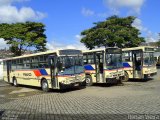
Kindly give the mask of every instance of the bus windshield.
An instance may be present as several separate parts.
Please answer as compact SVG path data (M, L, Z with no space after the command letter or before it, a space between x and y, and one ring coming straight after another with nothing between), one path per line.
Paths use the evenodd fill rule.
M76 57L75 58L75 73L78 74L85 72L84 71L83 61L83 57L82 56L78 56Z
M122 63L121 54L106 54L106 64L108 69L118 68L122 67Z
M147 66L152 65L155 63L154 58L154 53L144 52L143 56L144 60L144 65L149 65Z
M83 58L81 57L74 57L76 56L72 57L70 56L66 56L64 57L59 57L58 64L57 62L57 66L59 73L57 74L62 75L71 75L77 73L77 74L79 73L83 73L84 71L83 65L82 61L83 63Z

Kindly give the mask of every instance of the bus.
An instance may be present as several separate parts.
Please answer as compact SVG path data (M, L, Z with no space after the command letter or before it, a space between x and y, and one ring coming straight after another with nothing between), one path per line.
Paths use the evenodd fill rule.
M41 52L33 54L25 55L17 57L8 58L3 60L4 71L3 73L4 77L4 81L5 81L14 85L14 86L21 85L25 85L41 87L43 91L47 92L50 89L65 89L74 87L78 87L85 86L85 76L83 64L83 55L81 50L69 49L63 49L65 50L49 51L45 52Z
M112 47L107 47L109 48L103 48L99 49L89 50L83 51L83 61L85 70L86 78L86 85L90 86L94 83L105 83L114 84L120 82L124 77L124 72L122 62L121 49Z
M125 77L124 81L128 81L130 79L146 79L156 74L157 72L156 66L154 58L154 47L148 46L142 46L138 47L126 48L122 49L123 53L122 51L123 64L125 73Z

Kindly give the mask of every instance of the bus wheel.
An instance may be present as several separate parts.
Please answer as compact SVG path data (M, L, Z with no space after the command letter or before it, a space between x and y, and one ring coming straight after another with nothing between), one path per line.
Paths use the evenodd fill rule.
M125 72L124 79L123 78L122 82L127 82L129 80L129 76L127 72Z
M92 84L92 79L90 75L86 75L86 84L87 86L91 86L93 83Z
M41 83L42 90L45 92L48 92L49 90L49 88L47 80L43 79Z
M14 76L13 78L13 85L17 87L18 85L17 80Z

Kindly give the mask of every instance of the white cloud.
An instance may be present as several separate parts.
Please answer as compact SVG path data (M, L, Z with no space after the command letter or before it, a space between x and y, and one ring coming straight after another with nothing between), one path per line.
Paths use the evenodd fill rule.
M136 18L133 23L132 26L135 27L141 31L144 31L145 32L149 30L147 28L143 26L142 21L141 19L137 18Z
M146 39L145 37L146 42L156 42L158 39L158 33L154 33L151 31L146 27L142 24L142 20L138 18L136 18L133 23L132 26L137 28L138 29L142 32L146 34Z
M5 42L3 38L0 38L0 49L8 48L9 47L6 43L6 40Z
M142 5L144 4L145 0L104 0L104 3L109 7L115 11L116 11L121 8L125 8L123 7L128 8L131 10L131 11L139 14L141 10Z
M85 8L83 7L81 11L82 15L87 17L91 16L100 17L107 18L105 17L109 16L109 14L105 12L99 13L96 12L87 8Z
M75 49L84 50L87 48L81 43L77 43L79 42L72 44L59 43L55 42L48 42L46 45L47 49L53 50L62 49Z
M0 0L0 6L3 6L10 5L15 2L21 2L30 1L28 0Z
M84 46L85 45L80 42L80 41L82 37L82 36L77 34L77 35L74 36L74 38L75 42L71 44L69 44L66 42L62 43L58 42L54 42L58 40L52 40L52 42L48 42L46 45L47 48L51 50L64 49L75 49L84 50L88 49Z
M154 42L158 41L159 36L158 33L154 33L150 31L147 31L147 35L145 40L147 41L145 42Z
M94 11L87 8L82 8L82 12L81 10L82 15L87 16L92 16L96 13Z
M77 34L76 36L75 34L75 38L80 41L83 37L83 36Z
M32 8L28 7L23 7L19 9L15 6L12 5L12 3L16 2L20 2L29 1L27 0L0 0L0 23L8 23L23 22L33 20L39 20L45 17L46 16L45 14L38 11L34 11Z

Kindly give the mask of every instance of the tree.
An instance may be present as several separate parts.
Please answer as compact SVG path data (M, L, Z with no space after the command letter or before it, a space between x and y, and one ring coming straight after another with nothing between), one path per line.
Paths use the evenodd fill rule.
M46 49L46 35L44 34L45 28L44 30L45 25L41 23L31 22L26 22L24 23L18 23L8 24L4 23L0 24L0 38L2 38L10 45L10 49L14 54L14 56L19 56L23 54L28 48L35 49L39 51L45 51Z
M82 44L83 42L87 48L92 49L96 47L103 47L101 46L110 47L114 47L116 46L121 48L128 47L133 47L137 46L142 42L144 42L144 38L143 37L139 37L140 33L140 31L134 27L132 25L135 19L135 17L131 16L125 18L121 18L117 16L112 16L108 18L105 21L101 22L94 23L95 26L89 29L82 31L81 34L83 37L81 40Z

